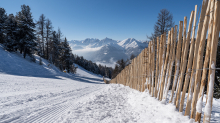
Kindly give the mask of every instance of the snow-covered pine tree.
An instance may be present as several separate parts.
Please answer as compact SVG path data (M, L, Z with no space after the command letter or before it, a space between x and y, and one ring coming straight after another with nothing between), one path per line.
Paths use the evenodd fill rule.
M41 38L40 44L42 49L43 50L39 50L43 52L40 53L41 57L45 58L44 55L45 57L45 52L44 48L45 48L44 44L45 44L44 40L45 28L45 20L46 22L45 17L43 13L39 18L39 20L37 22L37 34L39 34Z
M57 37L60 44L62 42L61 39L63 36L63 35L60 28L58 26Z
M52 58L51 56L52 62L53 64L58 67L60 66L60 59L59 61L60 53L60 44L57 36L56 31L53 31L52 45L51 54Z
M27 54L30 55L32 55L33 51L37 49L36 48L37 43L35 41L36 37L34 33L35 32L34 27L35 29L35 23L33 21L32 13L29 11L31 10L29 6L27 5L22 5L21 7L21 11L17 13L16 18L16 20L18 24L18 37L19 35L18 44L20 52L21 53L23 53L23 57L25 58Z
M11 51L15 51L17 47L17 39L16 41L17 34L17 30L18 28L17 23L13 14L9 14L9 15L6 20L5 23L5 36L6 34L4 45L6 49L6 50Z
M5 25L5 21L7 18L6 12L4 8L0 8L0 43L3 43L5 38L4 33Z
M65 69L66 69L69 74L71 68L71 64L72 65L70 57L71 55L71 49L67 41L66 37L65 36L65 40L64 40L62 48L63 48L63 53L61 57L61 60L63 64L64 68Z
M49 57L49 51L50 47L49 49L50 44L50 40L52 36L52 30L53 26L52 28L52 22L48 19L46 19L45 26L46 31L45 29L46 35L45 33L46 37L46 54L45 52L46 57L45 57L48 61Z

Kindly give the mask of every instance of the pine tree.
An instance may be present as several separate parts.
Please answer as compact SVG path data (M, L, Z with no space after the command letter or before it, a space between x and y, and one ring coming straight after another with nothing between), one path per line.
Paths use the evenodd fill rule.
M119 71L119 67L116 63L115 68L112 73L112 78L111 76L112 79L116 77L118 75Z
M52 55L51 59L52 57L52 62L55 66L60 67L60 59L59 61L60 53L60 44L57 36L56 31L53 32L52 45L51 57Z
M29 11L31 10L29 6L25 5L22 5L21 7L21 11L17 13L16 18L16 20L18 24L19 29L18 30L18 34L19 38L18 41L18 47L20 51L20 53L23 53L24 59L28 53L28 55L32 55L32 52L36 50L36 47L37 43L35 41L36 37L34 33L35 32L34 27L35 29L35 23L33 22L32 13Z
M52 27L53 29L52 24L52 22L48 19L46 19L46 24L45 22L46 30L46 58L48 61L49 57L49 48L50 50L49 46L50 42L49 42L51 38L52 32Z
M152 40L161 35L165 33L163 32L167 32L174 26L173 17L172 13L168 10L167 9L163 9L161 10L160 11L160 12L157 17L157 21L155 25L154 26L154 33L149 36L148 37L149 40Z
M37 33L41 36L41 40L40 44L42 49L41 52L42 50L41 55L44 59L45 58L44 56L45 54L45 52L44 47L45 49L44 42L45 44L44 40L45 26L45 20L46 22L44 14L42 14L39 19L37 23Z
M63 43L63 48L64 52L61 59L62 59L64 67L67 71L69 73L70 72L71 64L71 58L70 60L71 52L71 48L70 48L66 38L65 39Z
M5 36L4 36L5 22L7 18L6 12L4 8L0 8L0 43L4 43Z
M10 14L7 18L5 22L5 32L6 36L4 44L6 48L6 50L11 51L15 51L17 47L17 41L16 43L17 39L16 41L17 34L17 30L18 28L17 23L13 14Z
M63 35L60 28L58 28L57 35L57 36L59 43L61 43L61 39L63 36Z

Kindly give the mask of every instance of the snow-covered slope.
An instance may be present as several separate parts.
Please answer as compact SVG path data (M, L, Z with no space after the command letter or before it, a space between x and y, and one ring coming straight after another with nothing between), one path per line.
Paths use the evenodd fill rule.
M22 58L22 55L18 53L11 53L7 51L4 51L3 47L2 49L2 45L0 45L0 72L2 73L15 75L30 76L40 76L38 77L47 76L55 76L62 73L60 72L62 71L58 70L55 66L49 64L46 60L42 59L43 65L40 66L39 63L39 57L37 56L35 56L36 60L36 63L30 61L28 57L26 59Z
M163 122L170 123L189 123L189 118L178 112L173 104L169 104L165 105L161 103L153 97L150 96L148 92L140 92L125 86L117 84L104 84L101 76L89 72L77 65L78 69L76 75L63 73L57 69L53 65L47 66L49 62L43 60L44 65L40 66L38 63L34 63L22 58L18 53L11 53L3 50L0 45L0 119L0 123L30 123L34 122L39 123L83 123L111 123L116 122L125 123L154 123L152 122L159 123ZM214 99L211 123L217 123L220 121L220 99ZM203 102L205 104L205 97Z
M125 59L129 58L131 55L132 54L136 55L140 53L146 46L147 48L147 44L137 40L133 38L129 38L121 41L117 41L106 37L107 38L105 38L101 40L92 38L88 38L84 40L80 41L76 41L76 40L73 41L69 41L69 43L73 51L72 52L81 56L82 56L87 59L97 63L100 63L108 65L111 64L110 66L113 67L116 61L122 59L122 58Z

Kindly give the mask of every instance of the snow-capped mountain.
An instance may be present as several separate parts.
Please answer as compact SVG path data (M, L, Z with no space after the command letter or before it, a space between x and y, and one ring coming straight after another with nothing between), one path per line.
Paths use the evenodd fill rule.
M84 40L75 40L69 41L69 43L72 49L73 54L76 54L94 62L104 64L108 66L114 67L115 62L120 59L126 59L130 57L132 55L130 54L138 55L146 46L147 48L147 44L142 41L139 41L133 38L129 38L121 41L114 40L106 37L107 38L105 38L101 40L94 38L88 38Z

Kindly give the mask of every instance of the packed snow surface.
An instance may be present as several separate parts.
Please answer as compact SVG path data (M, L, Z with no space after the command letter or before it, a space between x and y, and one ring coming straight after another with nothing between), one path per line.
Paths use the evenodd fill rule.
M44 59L41 67L38 62L39 59L36 55L37 61L36 63L31 62L27 59L23 59L19 54L6 52L0 46L0 119L0 123L6 123L10 122L15 123L28 123L32 122L41 123L47 122L48 123L55 123L57 122L66 123L123 123L187 123L190 121L188 117L177 111L174 105L168 103L165 105L160 102L149 94L147 91L141 92L119 84L104 84L101 76L89 72L78 66L77 74L69 74L63 73L57 69L52 65L47 66L49 63ZM213 104L212 117L211 122L220 122L220 110L218 110L220 106L220 100L214 99ZM206 103L204 99L202 103Z

